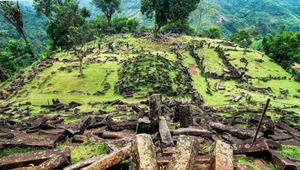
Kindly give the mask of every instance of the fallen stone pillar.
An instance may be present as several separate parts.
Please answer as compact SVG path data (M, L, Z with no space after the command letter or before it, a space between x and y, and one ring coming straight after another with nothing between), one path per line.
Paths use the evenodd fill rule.
M162 113L162 98L161 94L154 94L150 96L149 105L150 110L149 117L151 124L150 122L150 127L149 131L150 133L154 133L158 131L159 121L159 117Z
M176 151L171 162L168 165L167 170L173 170L177 169L184 170L192 170L195 164L199 149L199 143L196 137L190 136L185 136L183 135L179 137L176 148Z
M55 150L57 149L51 150L46 150L36 151L18 154L13 154L0 159L0 169L11 169L19 167L27 166L29 164L39 164L45 161L58 155L64 154L67 158L69 161L70 159L70 151L67 147L66 149L60 150Z
M161 120L159 123L159 131L161 139L161 140L163 147L173 146L174 145L172 137L170 131L168 127L167 122L166 120Z
M188 135L195 136L208 137L212 137L212 132L208 131L209 130L204 130L192 128L178 128L180 129L176 129L172 131L173 133L173 135Z
M213 154L214 156L212 167L213 170L232 170L234 169L233 160L233 151L232 147L228 144L221 141L217 140L215 146Z
M116 152L114 152L108 155L106 155L89 166L85 168L81 169L84 170L105 170L113 166L118 164L129 157L131 148L131 145L130 145L121 149Z
M193 125L193 120L191 112L191 109L189 105L180 105L179 115L179 119L180 125L181 127L185 127L185 128L189 126Z
M136 140L133 144L130 157L130 163L129 170L142 170L151 169L155 170L159 167L157 167L156 156L156 152L150 135L144 134L139 134L136 136Z

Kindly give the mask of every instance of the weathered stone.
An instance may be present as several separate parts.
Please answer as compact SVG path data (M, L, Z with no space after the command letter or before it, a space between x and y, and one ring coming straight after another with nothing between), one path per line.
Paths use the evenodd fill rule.
M197 156L196 161L194 165L193 170L211 170L212 157L208 155L200 155L202 156ZM166 165L170 163L168 162L171 162L173 158L171 157L157 157L157 163L161 165Z
M180 129L176 129L172 131L173 133L173 135L188 135L195 136L208 137L212 137L212 132L208 131L209 130L204 130L192 128L178 128Z
M118 164L129 157L131 149L131 145L122 148L116 152L114 152L108 155L103 156L103 157L96 161L92 164L89 166L82 169L83 170L105 170L113 166Z
M67 147L66 149L60 150L55 149L53 150L48 150L36 151L24 153L18 154L20 153L10 155L6 157L0 159L0 169L10 169L18 167L22 167L27 165L31 163L34 164L38 164L43 162L58 155L64 154L67 158L69 161L70 159L70 151Z
M150 132L153 133L157 132L158 131L159 121L159 117L162 113L162 98L161 94L154 94L150 96L149 105L150 112L149 115L150 123L151 121L150 128Z
M137 134L142 133L149 133L150 126L151 122L149 119L150 118L145 117L143 118L139 118L138 120L137 129L136 127L136 132Z
M68 159L65 154L59 154L61 155L57 155L47 160L38 166L37 169L42 170L48 170L57 169L61 169L66 166L70 164L69 160Z
M237 162L235 163L234 164L234 170L254 170L252 166L247 164L244 164Z
M91 119L92 119L90 115L88 116L84 116L82 120L80 122L78 126L78 131L79 129L80 134L83 134L85 130L89 125L91 123Z
M300 132L299 132L295 129L286 124L282 122L277 122L276 125L278 127L285 130L292 135L300 138Z
M231 126L227 126L220 123L210 122L209 124L211 128L217 131L223 131L228 133L240 139L246 139L253 138L254 134L254 131L247 129L245 129L235 128ZM263 135L262 133L259 133L258 136L259 137Z
M257 166L259 170L269 170L269 168L263 163L265 162L263 162L259 159L255 159L254 162L256 166Z
M214 158L212 168L214 170L232 170L234 169L233 160L233 151L232 147L228 144L221 141L217 140L215 146L214 153L213 151Z
M132 170L157 169L156 156L156 154L153 143L152 142L151 136L146 134L138 134L136 137L136 139L133 144L130 157L130 164L129 169Z
M171 162L169 164L167 168L167 170L173 170L177 169L184 170L192 170L196 161L196 158L198 154L199 148L199 143L197 139L195 137L191 136L185 136L183 135L179 137L176 148L176 152L173 156L173 158Z
M167 122L166 120L160 120L159 125L159 131L161 139L161 140L163 147L172 146L174 145L172 137L170 131L168 127Z
M57 138L56 140L48 139L42 140L38 140L33 138L27 137L28 138L20 137L16 137L18 138L8 139L1 139L0 137L0 145L5 146L11 146L28 147L41 147L54 148Z
M294 163L286 158L283 157L279 155L276 151L269 149L269 151L271 155L270 161L279 169L282 170L297 170L298 168Z
M64 168L63 170L78 170L85 167L90 165L96 161L101 159L106 155L101 155L87 159L83 161L78 162L72 165L70 165Z
M102 134L102 138L116 139L120 139L128 136L132 136L133 135L131 131L125 130L120 132L104 131Z
M181 128L182 127L187 127L193 125L193 120L191 112L191 109L189 105L180 105L179 116L179 120Z
M232 145L234 149L234 153L237 154L252 154L257 155L268 154L268 148L269 148L267 143L266 140L257 140L257 141L253 143L250 141L246 141L240 144L234 144Z

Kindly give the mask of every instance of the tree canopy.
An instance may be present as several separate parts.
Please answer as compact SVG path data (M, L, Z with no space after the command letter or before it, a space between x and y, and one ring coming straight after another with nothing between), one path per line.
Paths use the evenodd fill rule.
M29 48L30 49L29 52L33 59L35 59L35 57L31 49L31 45L27 38L27 37L24 30L24 26L23 17L18 1L16 1L16 3L8 1L1 1L0 4L0 15L7 20L6 21L13 25L17 31L22 37Z
M107 19L108 24L109 28L111 26L111 22L112 16L116 11L120 11L120 8L121 0L92 0L92 3L104 13Z
M284 68L288 70L289 70L291 65L295 62L300 63L300 47L299 49L300 43L300 32L292 33L294 32L286 32L280 31L282 32L278 34L274 36L274 35L269 34L265 36L262 42L263 48L266 54L273 59Z
M183 20L187 20L189 16L189 13L196 9L197 5L200 1L201 0L180 0L182 1L174 0L142 0L141 3L141 12L149 18L153 18L154 15L155 23L154 33L157 34L161 27L169 23L178 22L176 21Z

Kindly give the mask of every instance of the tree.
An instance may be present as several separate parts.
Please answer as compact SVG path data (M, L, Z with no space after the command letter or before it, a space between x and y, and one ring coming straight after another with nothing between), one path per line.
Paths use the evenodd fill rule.
M217 27L211 26L213 27L210 27L207 31L206 29L203 33L204 36L215 39L216 38L221 38L221 33L219 28Z
M142 14L146 15L147 18L153 18L153 16L155 16L154 35L157 36L157 35L160 30L162 26L167 25L170 21L170 23L175 22L181 20L188 20L189 13L197 8L197 4L201 1L199 0L179 0L181 1L175 0L142 0L141 3L141 10Z
M24 39L25 43L29 48L29 54L33 57L31 58L36 59L32 50L30 42L28 40L24 30L24 26L23 17L18 1L15 3L8 1L0 1L0 15L2 15L8 22L14 26L17 31L22 37Z
M120 11L120 8L121 0L92 0L92 2L95 6L97 8L101 9L102 13L103 12L107 19L108 26L111 27L111 24L112 16L116 11Z
M196 10L194 12L193 10L193 15L196 20L196 29L195 27L196 32L194 33L198 34L200 31L200 29L202 25L202 21L204 16L208 14L210 15L214 13L212 11L215 7L216 6L208 3L202 2L201 1L198 5Z
M140 24L136 18L129 18L126 23L126 27L130 30L128 31L132 33L137 31L137 28L139 25Z
M56 0L52 1L48 0L44 1L40 0L35 0L34 6L35 4L36 13L39 17L42 14L49 18L47 24L46 22L47 27L46 31L50 39L49 43L50 47L50 50L54 50L60 47L64 49L68 49L72 47L72 42L69 38L69 27L78 27L82 25L86 22L85 17L89 17L90 13L86 8L79 9L79 2L75 0Z
M89 23L85 23L84 25L77 27L73 26L69 27L69 32L70 34L68 35L70 40L72 41L72 49L74 50L75 54L75 56L79 59L80 71L80 77L84 78L83 67L83 60L87 55L89 53L89 49L86 43L90 41L95 34L95 33Z
M300 43L300 32L292 33L294 32L288 32L280 31L280 33L274 36L270 34L266 35L263 39L262 43L265 53L285 69L289 70L291 65L295 62L300 64L300 47L299 49Z
M240 45L244 48L244 54L246 54L247 50L247 49L252 43L252 35L249 31L243 30L239 31L238 33L234 34L233 33L230 37L230 40Z

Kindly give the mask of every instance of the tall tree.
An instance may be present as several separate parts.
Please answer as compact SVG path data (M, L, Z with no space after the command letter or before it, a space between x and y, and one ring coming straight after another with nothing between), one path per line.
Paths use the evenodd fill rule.
M23 16L18 1L14 2L16 3L9 1L0 1L0 15L1 15L11 24L16 28L17 32L21 35L24 40L26 44L29 48L30 49L29 54L33 57L31 58L36 59L33 52L31 48L31 45L25 33L24 28Z
M75 54L75 55L78 59L79 60L80 76L82 78L84 77L83 68L83 60L88 54L90 50L87 45L86 43L90 41L91 39L95 34L94 30L92 28L89 23L86 23L81 26L75 27L73 26L69 27L69 38L72 42L72 49L74 50Z
M194 17L196 20L196 26L195 31L197 35L199 33L201 28L204 23L202 23L203 19L205 15L209 15L213 14L213 11L212 11L215 7L216 6L205 2L200 2L198 5L196 10L192 13Z
M44 15L48 18L48 22L46 23L47 27L47 33L50 39L50 50L54 50L61 46L64 49L68 49L72 47L72 42L69 38L69 27L78 27L82 25L86 22L85 17L89 17L90 13L86 8L80 9L79 6L79 2L76 0L38 0L34 0L34 5L36 10L36 14L39 16Z
M247 50L248 47L252 44L252 40L253 34L250 34L252 33L246 30L242 30L237 33L230 36L230 40L237 43L237 44L241 45L244 49L244 54L246 54Z
M166 25L166 24L174 22L181 20L187 20L190 12L191 12L197 8L197 4L201 1L199 0L149 0L142 0L141 3L141 12L149 18L153 18L154 15L155 17L154 35L157 36L157 34L160 30L162 26Z
M111 26L111 22L112 16L116 11L120 11L120 8L121 0L92 0L92 3L103 12L107 19L108 25L110 28Z

